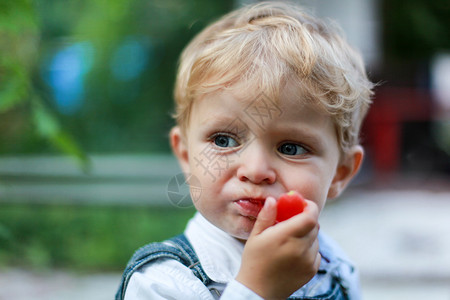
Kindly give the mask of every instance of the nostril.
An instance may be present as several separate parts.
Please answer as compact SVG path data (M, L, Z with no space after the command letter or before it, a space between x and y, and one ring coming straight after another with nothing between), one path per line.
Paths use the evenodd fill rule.
M267 184L273 184L275 182L275 178L271 179L273 178L266 178L265 180Z
M275 172L271 170L268 170L264 172L248 172L238 171L238 176L239 180L246 182L250 182L256 184L273 184L275 181L276 177Z

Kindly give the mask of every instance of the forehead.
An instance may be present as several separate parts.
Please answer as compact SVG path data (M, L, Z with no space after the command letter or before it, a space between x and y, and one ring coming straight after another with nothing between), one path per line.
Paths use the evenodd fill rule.
M194 102L192 113L192 120L203 120L202 123L217 120L231 120L238 118L247 124L259 127L270 126L274 126L278 124L303 124L308 123L321 127L329 127L333 123L332 117L318 109L310 99L298 89L287 86L276 94L256 89L250 89L246 85L238 84L228 88L207 94Z

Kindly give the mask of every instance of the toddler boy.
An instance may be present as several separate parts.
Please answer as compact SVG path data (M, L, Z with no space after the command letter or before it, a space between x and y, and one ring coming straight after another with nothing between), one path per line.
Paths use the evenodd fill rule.
M327 199L338 197L361 166L363 151L358 140L360 126L369 106L373 85L367 78L360 55L349 46L333 28L293 5L266 2L242 8L228 14L199 33L182 53L175 90L177 124L169 134L172 148L185 174L195 179L202 191L192 198L198 213L189 222L184 234L164 242L147 245L136 252L126 269L116 299L324 299L359 299L358 275L354 267L336 243L319 231L318 217ZM276 223L276 198L293 189L308 199L304 212L280 223Z

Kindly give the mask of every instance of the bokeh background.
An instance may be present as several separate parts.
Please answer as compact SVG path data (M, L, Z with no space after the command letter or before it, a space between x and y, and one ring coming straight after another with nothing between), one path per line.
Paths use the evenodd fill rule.
M170 152L167 136L173 122L171 116L173 105L172 91L179 54L192 37L210 22L234 8L257 1L159 0L63 0L59 1L29 0L0 0L0 287L0 298L31 299L55 299L64 298L106 299L112 297L125 263L136 248L151 241L161 240L180 232L195 210L183 198L188 188L181 182L173 182L180 171ZM360 265L366 299L412 298L403 293L413 290L417 298L423 290L437 291L435 299L450 299L450 265L448 237L450 225L446 214L450 209L450 1L446 0L307 0L297 1L315 14L337 21L350 43L360 49L366 62L369 77L378 84L373 104L363 128L362 138L367 154L362 170L347 193L324 211L323 222Z

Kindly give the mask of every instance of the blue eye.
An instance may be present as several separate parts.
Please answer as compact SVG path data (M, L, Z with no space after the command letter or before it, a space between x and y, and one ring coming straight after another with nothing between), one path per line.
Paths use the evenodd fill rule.
M285 143L278 148L278 150L281 154L294 156L295 155L303 155L308 153L309 151L305 148L300 145L292 143Z
M230 147L234 147L238 146L238 142L236 140L229 136L225 135L218 135L214 137L214 144L219 147L223 148Z

